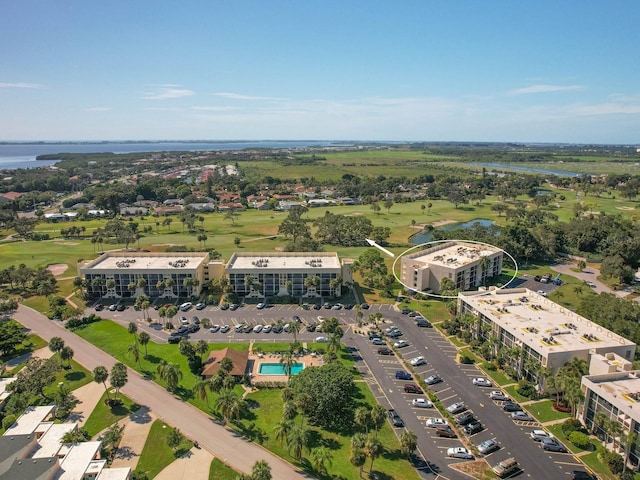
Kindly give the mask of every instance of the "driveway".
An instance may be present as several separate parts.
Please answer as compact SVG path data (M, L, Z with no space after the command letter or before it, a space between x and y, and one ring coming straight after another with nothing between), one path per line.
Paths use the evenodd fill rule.
M143 406L124 420L120 421L120 425L124 426L123 435L118 450L112 463L112 467L130 467L135 470L152 424L156 419L155 415L151 413L147 407Z
M193 406L175 397L153 382L146 380L135 371L128 369L128 383L121 391L138 404L147 406L159 417L179 429L193 440L197 440L202 448L226 462L232 468L243 473L250 473L252 465L259 460L264 460L270 464L274 478L291 480L309 478L314 478L254 443L248 441L218 424L212 418ZM14 317L19 322L48 341L52 336L58 336L75 351L73 359L91 371L100 364L110 370L117 360L66 329L58 322L52 321L33 309L20 305Z
M213 456L203 448L197 449L193 448L164 469L154 478L157 480L190 480L205 479L209 478L209 472L210 466Z
M91 413L95 408L105 391L103 385L93 381L73 391L73 395L78 399L78 403L69 416L69 420L77 422L82 426L84 425Z

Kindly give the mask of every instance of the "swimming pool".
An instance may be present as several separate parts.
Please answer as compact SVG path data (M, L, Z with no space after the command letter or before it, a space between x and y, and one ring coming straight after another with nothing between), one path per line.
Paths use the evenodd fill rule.
M286 375L285 365L280 363L262 363L259 367L259 373L262 375ZM303 363L292 363L291 374L296 375L305 368Z

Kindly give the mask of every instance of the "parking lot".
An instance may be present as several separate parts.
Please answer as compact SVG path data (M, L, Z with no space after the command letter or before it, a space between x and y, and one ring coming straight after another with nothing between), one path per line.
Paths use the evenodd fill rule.
M419 328L412 318L399 312L390 305L372 305L362 312L364 318L372 314L381 313L384 319L383 330L395 325L403 334L395 338L383 338L384 344L390 346L400 338L409 345L398 349L390 355L378 355L378 346L366 336L353 332L358 319L356 310L305 309L296 305L276 305L261 309L249 304L234 311L208 306L201 310L191 309L187 312L179 312L172 322L178 326L180 316L184 316L190 324L194 315L201 319L208 318L214 325L230 327L227 332L213 332L203 328L188 336L191 341L202 339L212 342L289 342L293 334L285 332L255 332L253 326L291 323L295 315L300 318L301 328L296 337L302 342L314 342L323 333L307 331L307 326L320 324L319 317L337 317L345 330L343 341L352 352L356 365L371 388L378 402L386 408L392 408L402 420L404 427L416 433L418 440L418 451L413 460L424 478L464 479L469 478L448 466L465 460L447 457L448 448L476 446L488 440L494 440L500 447L484 456L491 466L510 457L516 457L522 469L520 474L530 478L568 478L571 471L582 466L578 460L568 453L545 451L529 437L533 430L541 426L534 421L513 420L510 413L502 410L504 402L491 400L489 392L500 389L473 385L473 379L484 375L473 365L463 365L456 361L458 350L436 328ZM439 435L437 429L426 427L427 419L442 416L433 408L425 408L412 404L415 398L428 398L426 393L410 393L404 388L407 383L417 384L415 377L424 378L438 374L443 381L428 386L445 408L460 401L465 404L464 412L469 412L482 424L482 429L469 435L460 432L457 439ZM140 328L149 332L157 342L166 342L169 335L159 324L149 325L142 320L142 312L129 308L121 312L101 311L101 316L112 319L126 326L130 322L136 322ZM414 380L396 379L394 373L399 370L412 373ZM410 369L409 362L416 357L423 357L425 362ZM234 327L241 324L251 326L246 333L236 332ZM156 319L157 311L150 310L151 317ZM395 428L398 436L403 428Z

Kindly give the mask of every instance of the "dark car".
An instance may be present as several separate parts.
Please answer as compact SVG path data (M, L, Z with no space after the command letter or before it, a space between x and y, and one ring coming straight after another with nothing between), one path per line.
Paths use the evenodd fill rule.
M457 417L455 420L458 425L462 425L463 426L471 423L476 420L475 417L472 412L465 412Z
M239 307L239 305L237 304L232 304L229 306L229 310L234 311L238 309Z
M455 438L458 436L455 432L449 425L445 426L437 427L435 432L437 436L449 438Z
M179 334L177 335L183 334L188 332L189 330L188 326L184 325L180 325L176 330L174 334Z
M118 304L116 308L118 312L119 311L124 311L126 308L127 307L123 304Z
M422 393L422 389L418 386L417 385L412 383L407 383L409 384L405 384L403 388L405 393L419 394Z
M96 304L94 308L96 312L97 311L102 311L104 307L102 304Z
M388 415L394 427L398 427L399 428L404 427L404 423L400 416L398 414L394 409L389 409L388 411Z
M294 321L298 323L301 323L301 319L298 315L294 315L293 318Z
M471 422L464 427L463 430L466 435L472 435L479 432L483 430L483 426L482 425L478 420L474 419L475 420Z
M281 333L283 331L283 327L280 325L274 325L272 329L272 332L275 333Z
M323 307L319 304L317 303L313 305L313 309L315 310L319 310Z
M347 310L349 310L353 309L354 305L349 303L349 304L344 305L344 308Z
M502 409L507 412L511 412L522 411L522 409L519 404L512 402L507 402L502 405Z
M373 340L375 338L382 338L380 333L370 333L368 336L369 340Z
M176 344L180 342L181 338L180 336L170 335L167 340L169 344Z
M220 309L222 310L226 310L229 309L229 304L225 303L224 303L220 305Z
M316 328L315 324L309 324L308 326L307 324L306 330L309 332L313 332L317 329Z
M570 475L571 480L594 480L594 476L587 472L575 470L571 472L571 477Z
M188 328L190 333L194 333L200 330L200 326L196 324L192 324L188 326Z
M409 373L403 370L397 370L395 373L395 378L397 379L406 380L410 380L412 379L412 375Z
M406 307L401 310L401 312L404 316L405 315L409 314L412 310L408 308L407 309Z
M416 324L418 327L431 328L432 326L432 324L428 321L425 319L424 318L416 320Z
M377 352L380 355L393 355L393 351L389 348L387 347L383 347L385 348L379 348Z
M368 308L369 310L369 305L367 303L363 303L360 305L361 309L367 310Z
M201 322L198 316L193 316L192 319L192 323L197 324L195 325L199 325Z

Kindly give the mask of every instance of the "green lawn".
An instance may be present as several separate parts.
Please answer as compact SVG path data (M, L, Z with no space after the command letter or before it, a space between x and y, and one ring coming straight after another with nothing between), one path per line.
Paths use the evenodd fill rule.
M75 390L93 381L92 373L72 359L70 368L63 367L61 371L57 374L54 382L50 385L44 388L44 392L47 397L51 398L59 387L59 383L62 382L67 389L71 391Z
M618 477L610 472L607 466L602 463L601 462L598 457L598 453L603 447L599 441L596 445L596 450L589 454L582 456L581 459L591 470L597 474L599 479L606 480L614 480L618 478Z
M543 400L526 406L527 410L536 417L539 422L544 423L550 421L570 418L570 414L557 411L553 409L553 400Z
M575 446L568 439L564 434L562 430L562 424L555 424L545 428L548 430L557 438L573 453L580 453L585 451L585 450ZM591 438L592 449L595 449L595 445L598 441Z
M512 378L507 375L501 370L494 370L484 369L485 374L492 379L495 384L499 386L509 385L515 382Z
M169 426L160 420L156 420L152 425L148 435L136 469L146 473L149 479L153 479L156 475L175 460L193 447L193 443L185 438L176 451L173 450L167 446L167 437L172 427Z
M123 403L112 408L106 405L107 393L105 392L87 420L84 427L92 437L119 420L128 416L139 409L140 407L127 397L121 394L119 396Z
M214 458L212 462L211 461L209 476L208 480L235 480L240 474L234 470L223 463L223 462L216 458Z
M517 386L518 385L512 385L504 389L513 400L520 403L530 401L529 397L525 397L516 392ZM515 383L515 381L512 382Z

